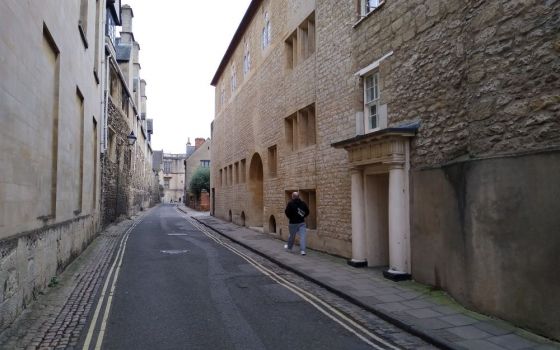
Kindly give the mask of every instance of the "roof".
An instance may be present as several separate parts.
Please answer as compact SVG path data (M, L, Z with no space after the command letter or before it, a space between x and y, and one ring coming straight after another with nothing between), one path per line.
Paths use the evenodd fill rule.
M244 16L231 41L225 53L211 82L211 86L216 86L219 78L225 69L230 59L238 45L241 41L246 30L257 12L262 0L252 0Z
M379 138L395 135L409 137L415 136L420 126L420 122L414 122L412 123L395 127L387 128L361 135L356 136L348 139L336 142L331 144L332 147L337 148L343 148L360 144L376 139L381 139Z

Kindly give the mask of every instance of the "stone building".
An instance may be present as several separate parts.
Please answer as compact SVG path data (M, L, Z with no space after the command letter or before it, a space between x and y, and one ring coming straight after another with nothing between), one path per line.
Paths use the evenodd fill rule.
M115 53L111 46L115 41L116 26L121 24L121 1L80 1L58 2L5 0L0 3L0 155L0 297L0 329L6 327L48 284L52 278L62 271L93 239L102 225L106 192L103 185L112 178L105 176L107 141L106 135L110 125L107 114L120 106L114 101L115 91L105 99L105 91L110 89L107 83L108 74L113 78L118 63L106 55ZM136 147L148 147L137 129L131 128L139 138ZM135 195L143 200L132 201L145 206L143 196Z
M108 115L107 142L107 151L102 159L103 165L103 225L116 221L122 216L127 217L133 215L144 208L150 207L154 201L152 193L157 187L157 181L152 168L153 152L151 148L151 135L153 131L153 120L148 124L146 105L146 82L140 76L139 51L140 47L133 34L132 29L133 12L131 6L125 5L122 9L122 28L120 32L120 37L109 35L106 44L109 65L107 105ZM134 144L130 145L129 139L136 138Z
M159 179L160 184L163 185L163 195L162 199L163 203L178 203L182 202L185 194L184 190L185 176L184 162L186 158L186 154L177 154L163 153L162 162L162 171L160 172Z
M511 1L357 1L347 2L301 0L289 1L252 0L213 78L216 112L212 130L212 212L219 217L287 238L287 224L283 211L289 193L298 189L313 212L308 219L310 247L348 258L353 266L387 266L386 276L396 279L411 277L445 290L468 307L494 315L554 338L560 339L560 325L550 311L560 306L560 284L553 277L560 262L557 252L560 246L559 220L560 168L560 70L558 32L560 9L559 2Z
M193 208L198 208L199 200L201 198L195 198L194 194L189 191L192 176L199 167L210 168L210 157L211 139L197 138L195 140L194 151L186 157L185 164L185 204Z

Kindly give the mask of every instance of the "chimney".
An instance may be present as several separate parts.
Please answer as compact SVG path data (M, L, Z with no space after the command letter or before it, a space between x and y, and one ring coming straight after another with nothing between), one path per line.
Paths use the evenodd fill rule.
M195 147L196 151L203 143L204 145L205 140L204 138L195 138Z
M123 5L121 10L122 24L122 32L125 32L132 33L132 20L134 16L133 13L132 8L128 5Z

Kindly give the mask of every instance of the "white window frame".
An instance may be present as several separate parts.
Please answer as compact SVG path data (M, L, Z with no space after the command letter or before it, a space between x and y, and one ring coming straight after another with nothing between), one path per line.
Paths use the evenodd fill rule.
M360 6L361 16L364 17L366 16L384 3L384 0L360 0Z
M377 130L381 128L380 113L380 98L381 94L379 72L375 71L368 74L363 77L364 97L364 117L365 129L366 133ZM376 113L375 116L375 127L371 127L371 118L372 120L371 107L375 106ZM370 98L368 83L371 80L373 84L371 88L373 89L371 98Z

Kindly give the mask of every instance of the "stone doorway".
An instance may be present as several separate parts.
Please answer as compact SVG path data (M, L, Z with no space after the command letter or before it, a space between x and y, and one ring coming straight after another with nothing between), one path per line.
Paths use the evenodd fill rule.
M389 266L384 274L387 278L398 280L410 278L410 238L409 189L409 139L415 135L419 125L409 125L404 127L388 128L358 136L332 144L333 148L344 148L348 153L351 177L352 251L352 258L348 263L354 267L373 266Z
M263 166L262 160L259 154L255 153L251 158L249 170L249 182L248 186L250 198L249 209L249 221L247 226L254 227L263 227L264 207Z
M388 196L389 192L389 173L371 174L365 174L365 189L364 193L365 211L366 257L368 266L373 267L378 267L389 266L389 219L388 204L389 200Z

